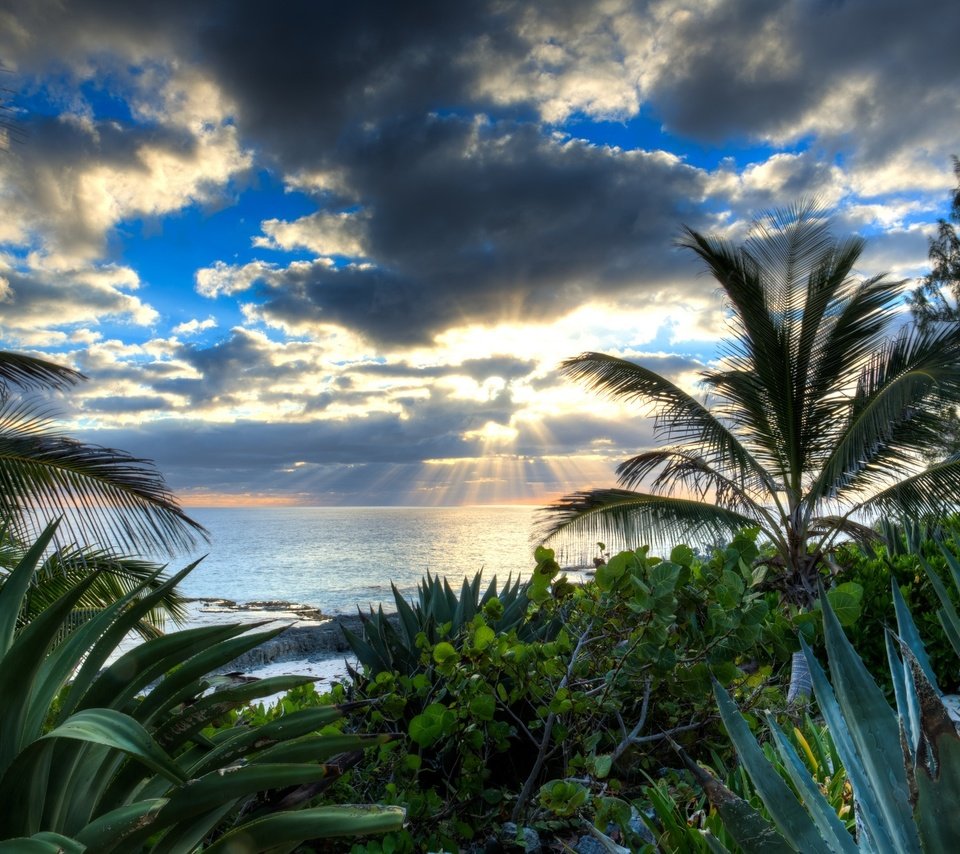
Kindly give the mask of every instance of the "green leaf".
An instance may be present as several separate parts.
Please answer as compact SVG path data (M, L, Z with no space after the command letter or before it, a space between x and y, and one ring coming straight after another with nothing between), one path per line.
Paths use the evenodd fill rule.
M798 851L815 851L822 850L823 839L818 829L790 789L775 770L760 748L745 721L733 702L719 684L714 682L714 691L721 717L740 758L763 802L784 838Z
M493 720L496 706L494 697L490 694L482 694L470 700L469 706L469 710L472 715L480 720L488 721Z
M842 626L851 626L860 618L863 593L862 586L854 582L846 582L830 589L826 594L835 615Z
M67 738L99 744L120 750L139 760L153 770L175 783L185 782L185 777L178 767L139 723L129 716L111 709L88 709L76 713L42 738L47 739Z
M459 654L453 645L447 642L442 642L437 644L433 651L433 658L436 663L440 665L450 665L459 662Z
M355 836L384 833L401 830L405 817L405 809L396 807L328 806L277 814L255 821L249 822L226 834L204 850L208 854L225 854L236 851L239 844L245 854L266 851L281 845L301 842L305 840L345 836Z

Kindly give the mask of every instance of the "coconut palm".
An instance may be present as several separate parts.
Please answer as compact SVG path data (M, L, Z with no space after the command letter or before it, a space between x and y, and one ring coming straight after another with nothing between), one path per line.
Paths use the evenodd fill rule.
M148 552L173 554L192 545L206 532L183 512L152 463L115 449L81 442L66 436L59 428L43 396L29 396L14 392L46 392L65 389L86 377L73 369L21 354L0 351L0 515L20 542L32 542L53 518L62 517L59 542L136 553Z
M873 535L867 524L877 518L936 514L960 503L960 455L926 466L922 456L937 447L943 410L960 404L960 324L902 325L898 307L903 283L883 275L860 279L854 271L865 244L861 237L835 238L818 207L804 202L759 218L742 246L686 228L679 244L699 256L722 289L730 332L717 367L700 373L707 396L702 402L662 376L634 362L596 353L585 353L562 363L562 372L613 398L649 403L655 414L655 435L664 445L629 458L617 468L620 489L601 489L569 495L546 510L544 530L547 539L596 540L618 535L629 543L714 542L738 529L756 526L773 545L784 591L793 602L807 603L815 597L817 576L830 547L840 539Z

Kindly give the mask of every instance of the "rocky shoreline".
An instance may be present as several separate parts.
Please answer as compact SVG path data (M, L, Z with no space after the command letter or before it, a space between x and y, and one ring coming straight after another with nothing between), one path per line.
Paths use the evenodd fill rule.
M353 659L352 653L343 632L344 627L358 634L363 630L360 615L326 615L319 609L308 605L279 601L239 603L224 599L196 599L187 601L191 608L191 623L199 625L215 622L250 622L268 620L274 625L289 624L279 635L263 643L220 668L218 672L251 671L286 662L317 662L340 658Z

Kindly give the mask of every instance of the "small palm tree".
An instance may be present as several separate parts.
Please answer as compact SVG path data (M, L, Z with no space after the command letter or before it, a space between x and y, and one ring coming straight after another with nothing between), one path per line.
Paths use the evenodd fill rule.
M630 458L617 467L620 489L601 489L569 495L545 511L545 538L571 537L590 542L618 535L629 543L712 542L744 527L758 527L774 546L783 590L790 600L807 604L816 596L817 578L828 550L839 538L872 536L866 524L877 518L936 514L960 504L960 454L928 466L923 461L940 443L942 412L960 403L960 324L900 325L901 283L883 275L862 279L854 273L865 242L859 237L835 239L821 211L807 202L758 219L742 246L686 228L679 244L697 254L723 290L731 336L723 345L720 366L700 374L707 396L703 403L662 376L636 363L597 353L586 353L563 362L562 372L613 398L647 402L655 412L655 435L665 445Z
M15 353L0 352L0 515L20 542L32 542L53 518L62 517L60 543L134 553L163 552L172 555L195 544L206 533L201 525L186 515L151 462L111 448L81 442L62 434L42 399L12 392L63 390L85 378L81 373L54 363Z

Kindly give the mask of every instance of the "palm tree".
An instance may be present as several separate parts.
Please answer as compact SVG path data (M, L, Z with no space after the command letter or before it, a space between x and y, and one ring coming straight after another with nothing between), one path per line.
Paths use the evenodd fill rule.
M610 397L647 402L655 411L655 434L664 446L642 452L618 466L619 487L571 494L545 510L545 539L607 539L612 533L630 543L713 542L743 527L758 527L775 549L781 587L792 602L809 603L816 595L818 576L830 547L840 539L873 535L867 524L878 517L935 515L960 504L960 454L927 466L923 458L939 444L942 413L960 403L960 324L902 325L898 307L903 283L883 275L862 279L854 272L865 243L860 237L834 238L821 210L807 201L758 219L742 246L686 228L679 244L699 256L722 289L731 337L723 344L718 367L700 373L707 396L702 402L657 373L627 360L589 352L563 362L563 373Z
M206 533L201 525L185 514L151 462L118 450L78 441L61 432L43 398L13 394L13 390L45 392L63 390L86 378L75 370L34 357L0 351L0 515L20 542L33 542L52 518L61 517L59 543L134 553L161 552L172 555L195 544Z
M0 351L0 521L0 587L23 556L24 543L34 542L52 518L61 517L56 549L40 563L17 624L23 628L65 589L87 575L95 576L71 616L69 626L77 626L132 590L139 589L138 597L150 595L168 580L154 563L126 556L122 552L165 552L171 555L194 544L206 531L182 511L152 463L120 451L80 442L61 433L40 399L12 393L61 391L86 378L73 369L25 355ZM185 619L184 602L176 588L168 589L135 628L143 637L153 636L169 616L177 623Z

